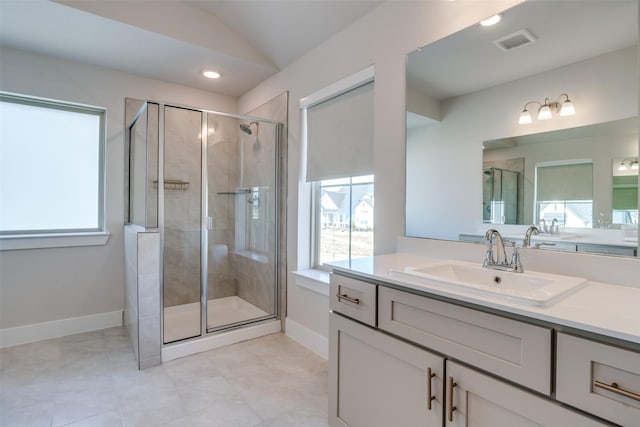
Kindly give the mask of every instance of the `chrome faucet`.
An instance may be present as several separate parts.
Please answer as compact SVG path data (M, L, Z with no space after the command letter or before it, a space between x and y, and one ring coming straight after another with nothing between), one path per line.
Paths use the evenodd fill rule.
M554 234L559 232L558 222L557 218L554 218L548 228L546 222L543 217L540 220L540 225L539 232L545 233Z
M487 250L483 264L483 268L495 269L500 270L516 272L524 272L520 259L520 256L513 240L509 242L513 248L512 256L510 262L507 262L507 257L503 239L499 232L494 229L489 229L485 234L485 238L487 241ZM496 244L497 259L494 258L493 247L494 239Z
M538 235L539 233L539 229L534 225L531 226L530 225L526 231L525 236L523 242L523 247L529 247L531 243L531 236L534 235Z

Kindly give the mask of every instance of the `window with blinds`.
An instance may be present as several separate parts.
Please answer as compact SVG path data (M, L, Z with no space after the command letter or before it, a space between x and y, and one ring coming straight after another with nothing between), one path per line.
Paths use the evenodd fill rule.
M555 219L559 226L581 228L593 228L593 163L584 161L564 164L540 165L536 166L536 180L535 184L536 192L536 217L539 221L544 220L548 224Z
M374 105L374 83L371 82L360 86L308 108L307 113L307 170L306 181L310 182L355 176L371 175L373 171L373 127Z
M330 89L319 91L327 94L304 108L307 147L306 166L306 180L312 186L312 231L311 265L315 268L321 268L328 261L343 260L373 255L373 232L374 187L373 164L374 100L374 83L371 76L355 85L350 77L350 83L338 82Z

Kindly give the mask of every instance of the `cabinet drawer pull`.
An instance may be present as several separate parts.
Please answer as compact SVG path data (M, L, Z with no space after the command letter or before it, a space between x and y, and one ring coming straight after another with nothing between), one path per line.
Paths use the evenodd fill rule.
M620 388L617 383L613 382L609 385L605 383L595 380L593 385L596 387L601 388L619 395L635 400L640 401L640 394L639 394Z
M432 410L432 402L436 397L432 395L432 378L436 376L436 374L432 372L432 368L428 368L427 371L427 406L428 410Z
M355 298L351 297L346 294L343 294L337 293L336 296L338 299L339 300L343 299L355 304L360 304L360 302L359 298Z
M453 412L456 411L457 407L453 405L453 390L457 385L458 384L454 381L453 377L449 377L448 398L448 420L449 422L453 422Z

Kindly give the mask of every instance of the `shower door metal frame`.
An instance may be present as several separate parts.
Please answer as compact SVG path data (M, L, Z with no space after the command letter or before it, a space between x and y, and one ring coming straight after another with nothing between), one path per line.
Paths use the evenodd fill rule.
M202 129L203 143L202 158L207 160L208 148L206 141L208 134L206 125L209 113L246 121L256 121L262 123L267 123L275 125L275 144L274 167L275 171L274 182L275 195L274 200L275 211L274 226L274 290L274 313L264 316L213 328L209 328L207 324L208 316L208 264L208 187L208 177L205 173L207 166L207 161L203 161L202 208L201 268L202 291L201 310L202 315L201 322L202 336L213 333L241 328L248 325L278 318L281 307L281 302L279 296L281 274L279 266L280 258L280 237L281 227L280 220L281 185L280 154L281 156L282 123L256 117L207 111L203 116L203 125Z
M165 108L170 107L196 111L202 113L201 126L201 192L200 255L201 259L200 266L200 334L198 335L169 342L165 342L164 335L164 292L165 210L164 185L158 185L158 227L160 231L161 258L160 269L161 333L161 342L163 346L179 342L184 342L201 338L213 333L231 330L277 318L281 313L281 302L279 297L281 274L279 266L280 260L280 235L281 231L280 214L281 193L284 189L280 181L281 177L280 163L282 132L282 123L268 119L195 108L174 103L168 103L146 100L145 102L157 104L159 109L158 128L158 182L164 182L165 146ZM274 187L275 194L274 203L275 208L274 241L275 250L274 259L274 313L261 317L216 328L209 329L207 325L208 309L208 209L208 120L209 114L241 120L272 124L276 126L274 163L275 168Z

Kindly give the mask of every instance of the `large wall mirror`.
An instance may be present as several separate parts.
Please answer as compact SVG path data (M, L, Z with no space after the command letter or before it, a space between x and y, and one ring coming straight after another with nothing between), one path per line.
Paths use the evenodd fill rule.
M500 21L491 26L475 25L409 54L407 60L406 236L481 242L486 229L497 228L505 236L521 242L527 227L535 224L544 232L534 240L539 248L634 256L638 255L638 96L638 0L594 1L585 2L549 1L522 3L502 13Z

